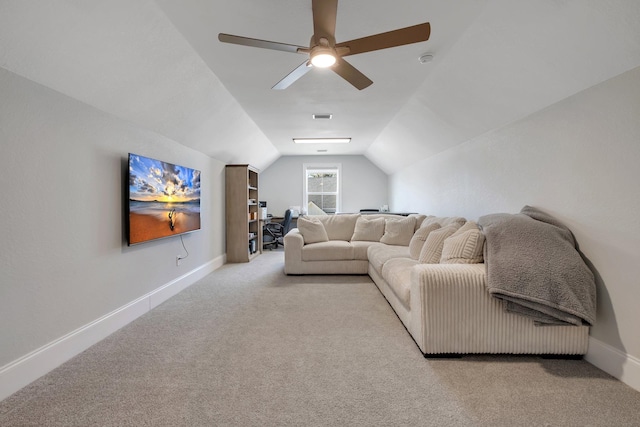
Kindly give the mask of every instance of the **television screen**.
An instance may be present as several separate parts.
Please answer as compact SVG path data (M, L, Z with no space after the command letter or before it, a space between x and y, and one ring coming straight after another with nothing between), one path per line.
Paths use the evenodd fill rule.
M200 229L200 171L135 154L129 153L128 164L128 244L131 245L148 241L182 234Z

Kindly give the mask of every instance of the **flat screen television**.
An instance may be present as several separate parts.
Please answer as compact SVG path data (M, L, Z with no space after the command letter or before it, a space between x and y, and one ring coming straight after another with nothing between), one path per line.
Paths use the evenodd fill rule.
M200 207L201 182L199 170L189 168L135 154L129 152L128 161L128 216L127 226L128 244L132 245L149 241L183 234L199 230L201 226Z

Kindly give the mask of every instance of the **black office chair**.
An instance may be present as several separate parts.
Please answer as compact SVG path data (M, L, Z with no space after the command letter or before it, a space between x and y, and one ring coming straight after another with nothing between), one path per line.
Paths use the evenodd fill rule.
M279 244L284 246L284 236L288 233L291 223L292 217L292 213L290 209L286 210L284 218L282 222L272 222L266 223L263 229L263 248L277 248Z

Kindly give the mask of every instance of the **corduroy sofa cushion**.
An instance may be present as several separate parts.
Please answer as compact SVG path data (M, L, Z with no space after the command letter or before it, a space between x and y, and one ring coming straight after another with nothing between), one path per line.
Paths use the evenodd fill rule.
M416 220L413 216L400 219L385 219L385 230L383 235L380 240L380 242L389 245L408 246L415 230L415 222Z
M367 218L362 216L357 219L354 232L351 238L351 241L370 241L379 242L385 231L385 218Z
M477 224L473 221L469 221L448 238L444 242L440 263L447 264L470 264L483 262L483 248L485 239Z
M409 249L410 257L415 260L419 259L420 254L427 238L430 233L442 227L437 223L433 223L424 227L420 227L414 234L409 244Z
M445 239L454 234L458 228L454 225L450 225L430 232L424 244L419 257L419 261L422 263L433 264L438 264L440 260Z
M327 233L323 224L318 218L314 217L299 217L297 221L297 227L304 239L304 243L307 244L322 242L327 242L329 239Z

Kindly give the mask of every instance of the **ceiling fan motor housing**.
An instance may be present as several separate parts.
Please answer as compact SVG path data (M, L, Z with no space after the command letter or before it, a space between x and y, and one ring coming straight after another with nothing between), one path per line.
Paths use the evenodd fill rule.
M317 41L320 42L316 45L312 45L310 52L310 61L315 67L324 68L330 67L335 64L337 55L335 48L331 46L326 38L322 37ZM315 38L316 37L312 37L312 43Z

